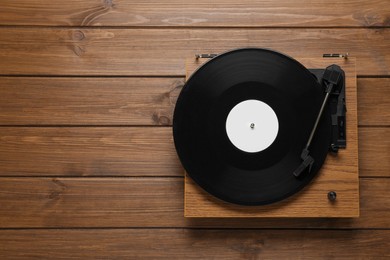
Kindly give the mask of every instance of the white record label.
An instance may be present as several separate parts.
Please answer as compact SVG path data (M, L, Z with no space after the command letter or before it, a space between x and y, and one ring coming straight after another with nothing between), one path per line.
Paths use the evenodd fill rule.
M268 148L273 143L277 136L279 128L279 124L277 116L273 109L267 104L261 101L253 99L246 100L239 103L230 111L226 121L226 131L229 139L233 145L244 152L253 153L262 151Z

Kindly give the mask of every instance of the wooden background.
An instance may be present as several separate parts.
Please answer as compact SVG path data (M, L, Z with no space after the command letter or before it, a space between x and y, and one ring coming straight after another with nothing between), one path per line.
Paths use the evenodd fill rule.
M245 0L190 1L178 0L153 1L139 0L52 0L1 0L0 12L0 259L19 257L56 258L187 258L253 259L268 258L390 258L390 0L350 0L341 2L334 0L261 1ZM319 57L324 53L348 53L357 58L361 213L359 219L184 219L183 214L183 171L176 156L172 142L171 125L173 107L184 81L184 59L197 53L216 53L234 48L249 46L272 48L295 57Z

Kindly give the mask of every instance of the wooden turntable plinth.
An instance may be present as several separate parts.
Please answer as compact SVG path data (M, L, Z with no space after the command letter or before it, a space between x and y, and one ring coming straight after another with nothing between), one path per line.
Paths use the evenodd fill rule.
M359 211L358 141L357 120L357 93L355 59L351 58L346 59L340 58L304 58L298 59L305 67L314 69L317 68L322 69L332 64L337 64L345 71L346 81L346 99L347 111L346 115L347 123L347 148L338 150L340 151L336 154L329 153L323 166L311 183L301 191L290 197L279 202L263 206L241 206L222 201L209 194L196 184L190 177L185 174L184 211L185 217L216 217L220 218L231 217L324 217L359 217ZM192 58L186 60L186 72L187 78L201 65L209 59L198 59ZM337 192L337 197L335 201L330 201L327 194L332 191Z

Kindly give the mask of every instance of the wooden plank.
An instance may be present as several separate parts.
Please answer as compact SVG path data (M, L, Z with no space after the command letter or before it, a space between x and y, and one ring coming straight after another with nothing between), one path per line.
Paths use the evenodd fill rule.
M184 83L184 79L180 78L59 78L50 78L0 77L0 120L0 124L7 125L113 125L171 125L173 112L177 97Z
M31 128L27 127L17 128L2 127L0 135L0 175L17 175L44 176L48 175L73 176L183 176L182 168L178 160L173 144L172 128L160 128L140 127L136 128L118 127L91 127L81 128L67 127Z
M250 207L231 204L218 199L210 195L202 189L187 175L185 175L185 200L184 213L186 217L214 217L218 218L245 217L353 217L359 217L359 184L358 153L357 118L357 95L356 72L356 61L352 58L345 59L341 58L329 60L328 58L312 58L301 61L306 67L315 68L325 68L333 64L339 65L345 72L346 94L345 98L347 110L346 115L346 128L347 145L346 149L340 150L336 156L328 156L318 175L315 180L308 185L300 192L280 202L256 207ZM187 78L203 63L208 59L200 59L190 58L186 60L186 72ZM332 190L336 191L339 198L336 203L330 203L326 195Z
M220 0L211 2L204 0L194 2L174 0L166 0L162 2L136 0L130 1L113 0L103 1L87 0L81 1L75 0L63 1L57 0L51 1L49 6L44 0L32 1L27 0L3 0L0 12L0 25L12 25L77 26L205 26L230 26L253 27L257 26L301 27L370 26L390 26L388 15L390 10L387 0L368 1L370 0L344 1L330 0L325 2L320 0L311 1L307 0L291 1L286 0L278 1L259 1L243 0L239 2L231 0Z
M183 176L183 170L177 157L173 144L172 129L167 127L24 127L0 127L0 176ZM390 177L390 165L388 161L390 148L390 128L373 128L359 128L359 165L361 177L379 176Z
M212 53L217 53L236 48L250 46L255 46L275 49L294 57L322 57L322 53L343 53L348 52L358 60L357 71L358 75L390 75L390 57L388 53L388 47L390 43L390 30L386 29L228 29L108 29L11 28L4 27L0 29L0 71L1 75L14 74L37 75L165 75L185 75L184 58L190 57L199 52Z
M385 177L390 177L390 128L359 128L359 168L361 173L365 173L363 175L372 177L376 176Z
M8 178L2 177L0 181L0 228L20 228L79 227L212 227L235 228L241 227L282 228L390 228L390 178L364 178L360 180L361 206L361 213L360 218L327 218L305 218L283 219L274 218L256 219L234 219L183 218L183 178L21 178Z
M88 128L58 127L2 127L0 142L2 148L0 152L0 175L30 176L119 176L183 176L182 170L172 143L172 135L171 128L150 128L138 127L134 128L118 127L94 127ZM360 138L360 165L361 169L360 176L389 176L390 166L385 159L388 155L390 143L390 128L360 128L359 134Z
M280 259L290 259L293 255L293 259L354 259L364 259L368 258L379 259L390 257L390 230L233 230L192 230L170 229L117 229L113 230L101 229L91 230L0 230L0 255L1 259L18 258L33 258L44 259L49 258L56 259L63 258L144 259Z
M0 77L0 125L132 125L171 125L174 106L178 95L184 83L184 78L75 78L61 77L57 78L35 77ZM357 82L358 86L358 117L360 125L390 125L390 86L390 78L359 78Z
M359 124L366 125L389 125L390 121L390 78L384 78L379 80L376 78L362 78L358 80L358 102Z

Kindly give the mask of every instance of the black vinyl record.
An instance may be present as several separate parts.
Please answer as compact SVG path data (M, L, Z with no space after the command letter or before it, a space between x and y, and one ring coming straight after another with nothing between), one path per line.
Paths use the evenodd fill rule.
M327 155L331 134L330 109L326 107L310 148L310 153L315 162L311 171L300 178L296 178L293 173L301 163L300 155L308 139L324 97L323 87L305 67L295 60L277 52L265 49L246 48L231 51L220 55L212 59L199 68L186 83L178 98L174 113L173 124L174 143L180 160L190 177L207 192L225 201L243 205L264 205L284 199L300 190L311 181L322 165ZM230 114L238 104L243 104L247 101L271 108L277 119L277 128L273 141L266 148L249 152L234 144L228 133L229 129L227 121ZM261 123L263 119L261 114L255 118ZM252 142L257 145L256 140Z

